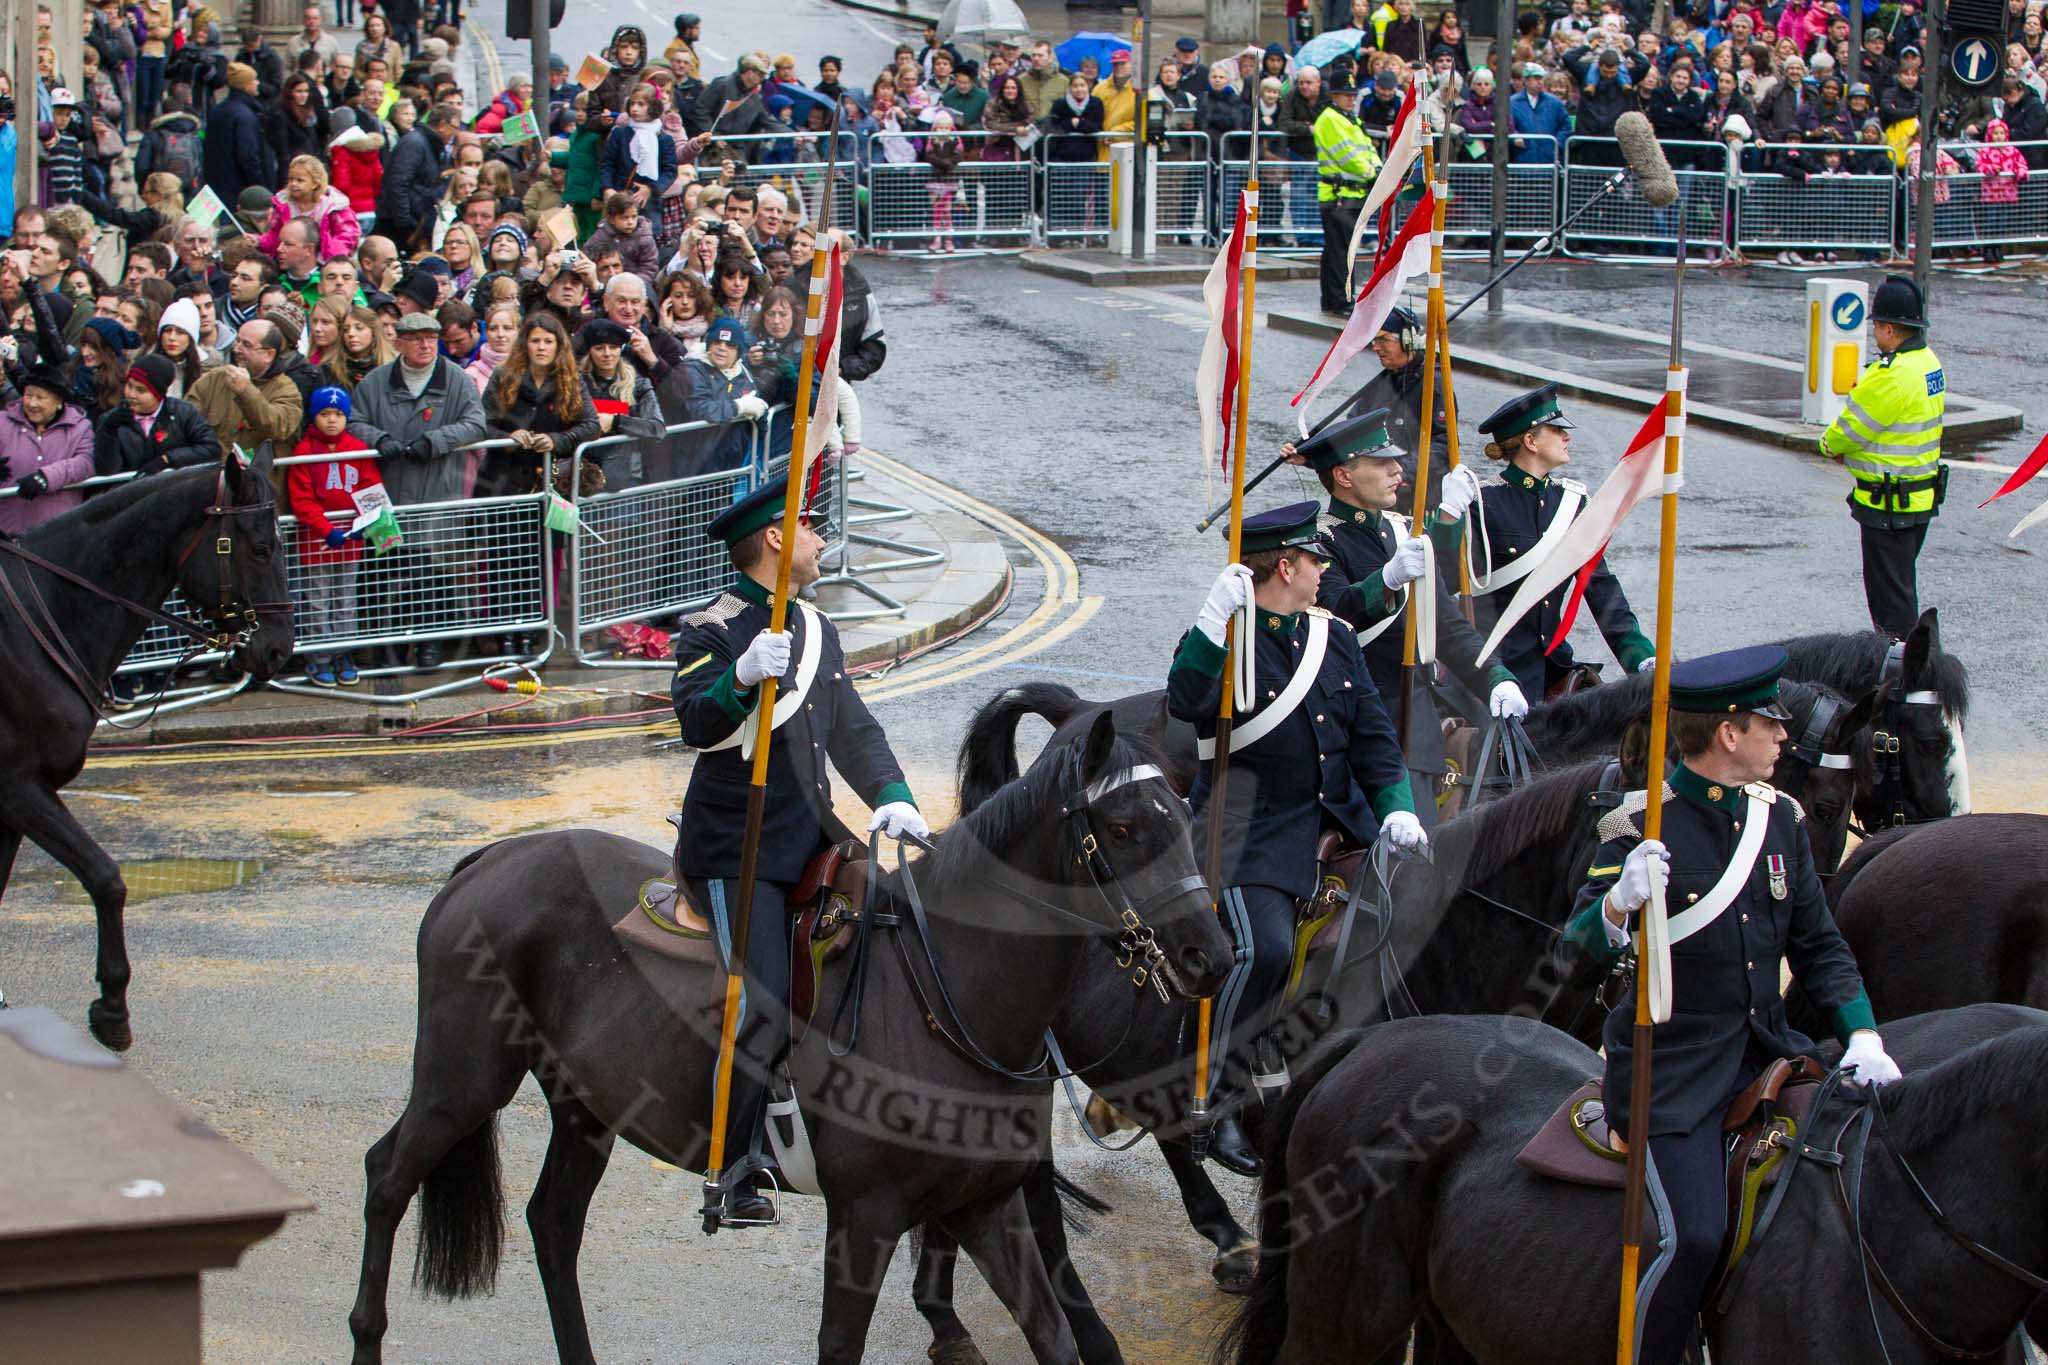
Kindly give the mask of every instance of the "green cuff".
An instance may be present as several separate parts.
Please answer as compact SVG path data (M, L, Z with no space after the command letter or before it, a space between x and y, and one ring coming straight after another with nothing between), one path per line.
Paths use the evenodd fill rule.
M1352 585L1362 598L1363 610L1361 625L1373 623L1392 615L1398 608L1400 598L1396 592L1385 587L1382 570L1377 570Z
M1873 1009L1866 990L1860 987L1857 996L1834 1012L1833 1027L1838 1040L1846 1045L1853 1033L1859 1030L1875 1030L1876 1026Z
M1398 811L1415 812L1410 782L1405 778L1391 787L1380 789L1373 794L1371 804L1377 818L1383 823L1391 813Z
M1625 673L1634 674L1645 660L1654 657L1655 645L1638 631L1632 630L1626 634L1614 651Z
M1457 555L1461 552L1465 529L1466 517L1445 523L1439 520L1433 511L1425 521L1425 533L1433 543L1438 555L1445 558L1448 563L1455 564Z
M1621 955L1621 950L1610 942L1603 927L1605 898L1601 897L1587 907L1571 920L1565 932L1565 939L1597 964L1611 963Z
M1489 691L1503 683L1516 683L1519 687L1519 681L1513 673L1501 665L1497 664L1489 668L1486 677Z
M1174 668L1190 668L1209 678L1220 678L1227 658L1227 649L1212 642L1200 628L1188 630L1183 638L1174 660Z
M756 697L755 689L737 689L734 668L729 666L712 685L707 692L708 697L731 719L737 723L745 720L750 712Z
M877 809L884 805L894 802L906 803L915 808L916 802L911 790L906 783L898 781L885 784L876 792L872 805Z

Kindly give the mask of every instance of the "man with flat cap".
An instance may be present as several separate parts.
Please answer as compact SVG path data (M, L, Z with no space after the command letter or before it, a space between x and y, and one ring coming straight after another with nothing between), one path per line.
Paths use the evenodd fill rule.
M804 602L793 602L783 633L769 633L772 594L781 550L785 489L771 483L740 500L706 526L706 537L723 543L740 577L708 607L686 617L676 637L672 698L684 741L698 751L682 807L676 865L685 898L716 927L722 952L731 954L731 917L736 913L752 760L753 711L764 679L779 678L744 977L745 994L729 1103L735 1150L747 1151L765 1116L768 1077L789 1046L790 922L785 912L786 899L810 858L845 835L833 814L826 762L837 768L874 812L868 828L895 838L930 834L885 735L848 679L838 632L831 621ZM751 1173L728 1186L724 1225L753 1226L774 1221L774 1208ZM799 523L791 564L790 593L817 580L823 540L806 522Z
M1928 324L1920 291L1909 277L1891 276L1878 286L1871 301L1872 333L1880 351L1849 394L1844 408L1820 439L1821 454L1842 461L1855 479L1848 501L1861 535L1864 590L1874 628L1903 639L1918 621L1917 557L1945 495L1947 471L1940 458L1945 411L1945 376L1941 363L1924 338Z
M1319 603L1356 630L1368 668L1390 714L1398 714L1405 649L1404 615L1418 590L1431 592L1435 603L1435 654L1476 697L1487 697L1492 714L1522 718L1529 705L1512 672L1500 665L1484 666L1479 655L1484 641L1462 615L1447 583L1461 528L1453 526L1447 543L1434 552L1395 510L1405 480L1401 450L1392 440L1385 409L1334 423L1302 446L1299 452L1331 497L1323 525L1332 557L1318 590ZM1412 686L1407 733L1401 737L1417 811L1426 829L1436 825L1435 793L1446 769L1443 730L1426 668ZM1424 567L1432 563L1444 566L1423 583Z
M1879 1086L1899 1078L1899 1068L1885 1053L1853 955L1837 930L1818 877L1798 802L1767 785L1786 735L1777 690L1787 653L1777 646L1755 646L1677 663L1671 668L1669 733L1676 760L1664 785L1661 841L1642 837L1647 792L1632 792L1599 822L1600 839L1567 930L1567 941L1599 963L1618 958L1655 890L1667 912L1673 1015L1655 1028L1648 1131L1629 1133L1636 976L1606 1022L1603 1097L1608 1121L1618 1136L1648 1142L1652 1167L1671 1210L1673 1246L1649 1303L1637 1359L1644 1365L1677 1365L1697 1333L1696 1318L1718 1262L1726 1224L1721 1123L1726 1106L1774 1060L1816 1053L1816 1044L1790 1027L1779 987L1782 959L1846 1047L1841 1063L1860 1082Z
M1233 1113L1244 1086L1221 1084L1227 1053L1254 1042L1268 1028L1291 962L1296 903L1315 892L1317 842L1324 829L1335 829L1363 848L1383 829L1396 848L1421 848L1426 842L1391 723L1351 628L1315 604L1331 552L1314 502L1301 502L1243 519L1240 563L1229 565L1216 579L1195 624L1182 638L1168 675L1167 703L1170 714L1197 727L1200 764L1191 794L1196 828L1205 839L1209 828L1210 782L1229 623L1236 618L1240 643L1250 637L1251 690L1234 690L1218 901L1238 947L1237 963L1218 996L1211 1083L1218 1115L1210 1153L1227 1168L1249 1176L1261 1167Z
M1585 485L1556 475L1569 461L1570 432L1576 427L1560 410L1556 384L1547 384L1508 401L1478 425L1491 439L1484 454L1504 464L1500 475L1483 483L1468 464L1446 475L1436 516L1444 538L1477 505L1466 526L1465 550L1473 562L1472 579L1478 630L1489 635L1515 594L1513 586L1547 560L1587 500ZM1538 701L1569 685L1578 666L1568 639L1545 653L1560 626L1572 587L1566 582L1515 622L1498 647L1498 660L1514 674L1525 697ZM1601 558L1588 581L1583 601L1625 672L1649 671L1654 665L1654 644L1642 633L1621 586Z

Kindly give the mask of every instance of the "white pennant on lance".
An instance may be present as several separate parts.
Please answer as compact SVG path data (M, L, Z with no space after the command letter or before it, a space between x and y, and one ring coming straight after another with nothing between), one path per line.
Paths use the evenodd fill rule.
M1230 427L1238 369L1242 267L1247 235L1246 195L1257 191L1248 187L1239 197L1233 229L1203 282L1203 296L1210 323L1204 341L1195 384L1199 408L1202 457L1205 471L1216 467L1222 433Z
M825 280L825 298L819 321L816 372L819 379L803 457L807 467L814 461L837 424L837 381L839 374L841 343L841 317L843 302L843 247L833 233Z
M1305 435L1307 406L1338 377L1351 360L1366 350L1409 280L1428 271L1435 197L1433 186L1426 190L1376 265L1373 274L1358 295L1350 317L1303 390L1291 401Z
M1347 293L1355 287L1355 264L1367 224L1400 191L1421 151L1423 120L1418 106L1416 83L1410 82L1391 131L1385 158L1354 225L1347 253Z

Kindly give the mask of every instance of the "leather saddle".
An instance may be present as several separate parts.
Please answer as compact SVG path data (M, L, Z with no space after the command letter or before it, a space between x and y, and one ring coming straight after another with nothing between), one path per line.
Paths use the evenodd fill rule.
M1286 989L1288 999L1299 993L1308 957L1316 950L1334 950L1341 928L1341 913L1349 898L1351 886L1363 867L1370 851L1350 846L1339 832L1325 831L1317 842L1317 889L1310 897L1297 903L1293 956Z
M790 1000L794 1030L799 1038L816 1008L818 983L825 963L843 952L865 908L867 863L865 846L850 840L828 846L807 863L784 908L795 922L792 940ZM681 890L685 885L672 860L669 879L652 879L641 886L636 903L613 926L613 932L625 942L663 957L693 965L722 968L723 964L708 916Z
M1775 1060L1728 1105L1721 1122L1726 1144L1727 1237L1723 1248L1721 1277L1730 1274L1749 1247L1760 1192L1776 1183L1784 1166L1789 1140L1807 1124L1825 1072L1818 1063L1804 1056ZM1621 1190L1625 1184L1626 1152L1609 1131L1598 1077L1576 1088L1516 1156L1518 1166L1561 1182Z

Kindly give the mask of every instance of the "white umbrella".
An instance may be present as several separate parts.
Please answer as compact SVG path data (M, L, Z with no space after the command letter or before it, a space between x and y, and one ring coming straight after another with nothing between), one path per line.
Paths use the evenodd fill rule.
M949 0L940 17L938 29L941 41L960 40L987 42L997 37L1026 36L1031 32L1029 22L1014 0Z

